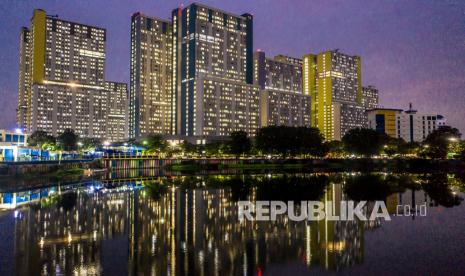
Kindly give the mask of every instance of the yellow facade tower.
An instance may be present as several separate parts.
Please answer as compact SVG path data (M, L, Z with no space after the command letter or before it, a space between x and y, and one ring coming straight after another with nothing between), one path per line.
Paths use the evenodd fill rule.
M364 127L366 124L366 118L362 104L361 63L360 56L351 56L341 53L337 50L323 52L318 54L309 54L304 56L303 61L303 74L304 94L310 95L311 99L311 118L312 126L318 128L324 136L326 140L340 140L348 130L357 127Z

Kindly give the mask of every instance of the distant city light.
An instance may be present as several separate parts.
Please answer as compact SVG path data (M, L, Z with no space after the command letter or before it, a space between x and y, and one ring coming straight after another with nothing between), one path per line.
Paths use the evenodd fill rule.
M16 134L22 134L23 132L21 128L16 128L15 131Z

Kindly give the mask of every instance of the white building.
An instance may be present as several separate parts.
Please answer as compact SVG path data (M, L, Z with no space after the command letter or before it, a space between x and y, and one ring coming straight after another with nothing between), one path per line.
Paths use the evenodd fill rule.
M17 129L14 131L4 130L0 130L0 162L7 161L17 161L18 157L19 148L27 146L28 134L23 133L22 129Z
M2 130L0 128L0 146L26 146L27 144L28 134L23 133L23 131L19 129L14 130L16 131Z
M404 111L400 109L394 109L378 108L367 110L368 127L374 129L380 133L384 133L394 138L401 138L408 142L421 142L432 132L441 126L445 126L446 122L445 118L441 115L437 114L420 114L410 106L409 110Z
M104 77L105 63L106 30L101 28L63 20L53 16L48 16L44 10L36 9L33 14L30 29L23 28L21 34L19 93L18 112L17 117L19 126L26 128L29 133L40 129L54 136L58 135L66 129L73 129L80 137L107 138L107 126L119 128L118 126L110 126L114 121L108 119L109 99L115 98L112 92L107 90Z
M412 109L410 104L410 109L401 113L397 115L398 130L398 137L403 139L408 142L420 142L424 140L429 134L441 126L444 126L446 122L444 116L437 114L420 114L416 112L418 111Z

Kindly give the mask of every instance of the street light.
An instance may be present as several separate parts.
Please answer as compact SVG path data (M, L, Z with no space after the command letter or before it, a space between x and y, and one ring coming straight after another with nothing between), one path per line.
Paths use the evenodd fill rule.
M106 141L102 144L107 147L110 145L110 142L108 141Z
M78 142L77 144L80 148L81 146L82 148L83 144L82 142Z
M451 137L447 139L452 142L457 142L458 140L459 139L455 137Z

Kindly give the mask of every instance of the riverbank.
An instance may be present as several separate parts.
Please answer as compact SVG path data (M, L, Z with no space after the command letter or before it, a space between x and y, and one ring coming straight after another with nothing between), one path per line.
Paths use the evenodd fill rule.
M49 175L54 175L58 177L63 176L69 174L82 174L85 169L90 168L104 168L100 160L83 159L83 160L37 161L13 162L4 162L0 163L0 177L21 176L32 176L48 174Z
M89 169L103 169L109 171L116 171L156 169L176 173L190 173L202 171L246 170L288 170L293 169L319 171L379 171L402 172L423 172L427 173L440 172L465 172L465 162L460 160L439 160L414 158L416 159L381 159L363 158L331 159L241 159L231 158L227 159L211 158L189 159L147 159L137 160L138 156L128 160L119 160L114 161L110 159L86 160L66 160L59 162L55 161L10 163L0 163L0 179L4 177L32 178L45 176L50 177L61 178L73 175L80 175L89 174Z
M52 172L39 172L13 175L9 176L0 176L0 191L8 191L43 187L51 185L62 185L68 183L85 183L89 181L100 181L111 187L118 185L123 181L140 182L156 180L162 177L174 178L184 176L234 175L277 174L316 174L347 173L365 173L402 174L409 173L421 175L434 174L445 174L458 175L463 178L465 174L465 165L463 161L449 160L405 159L400 160L368 159L268 159L264 160L252 159L228 159L222 160L198 159L190 160L175 160L176 163L155 168L146 168L142 167L126 169L86 169L82 168L58 169ZM89 175L88 171L93 171Z
M360 158L356 159L226 159L222 160L214 159L203 159L181 160L175 164L166 165L165 169L169 171L177 171L184 172L206 170L217 170L232 169L249 170L272 169L326 169L336 171L391 171L395 172L399 171L420 172L458 172L465 171L465 162L460 160L444 160L422 159L383 159Z

